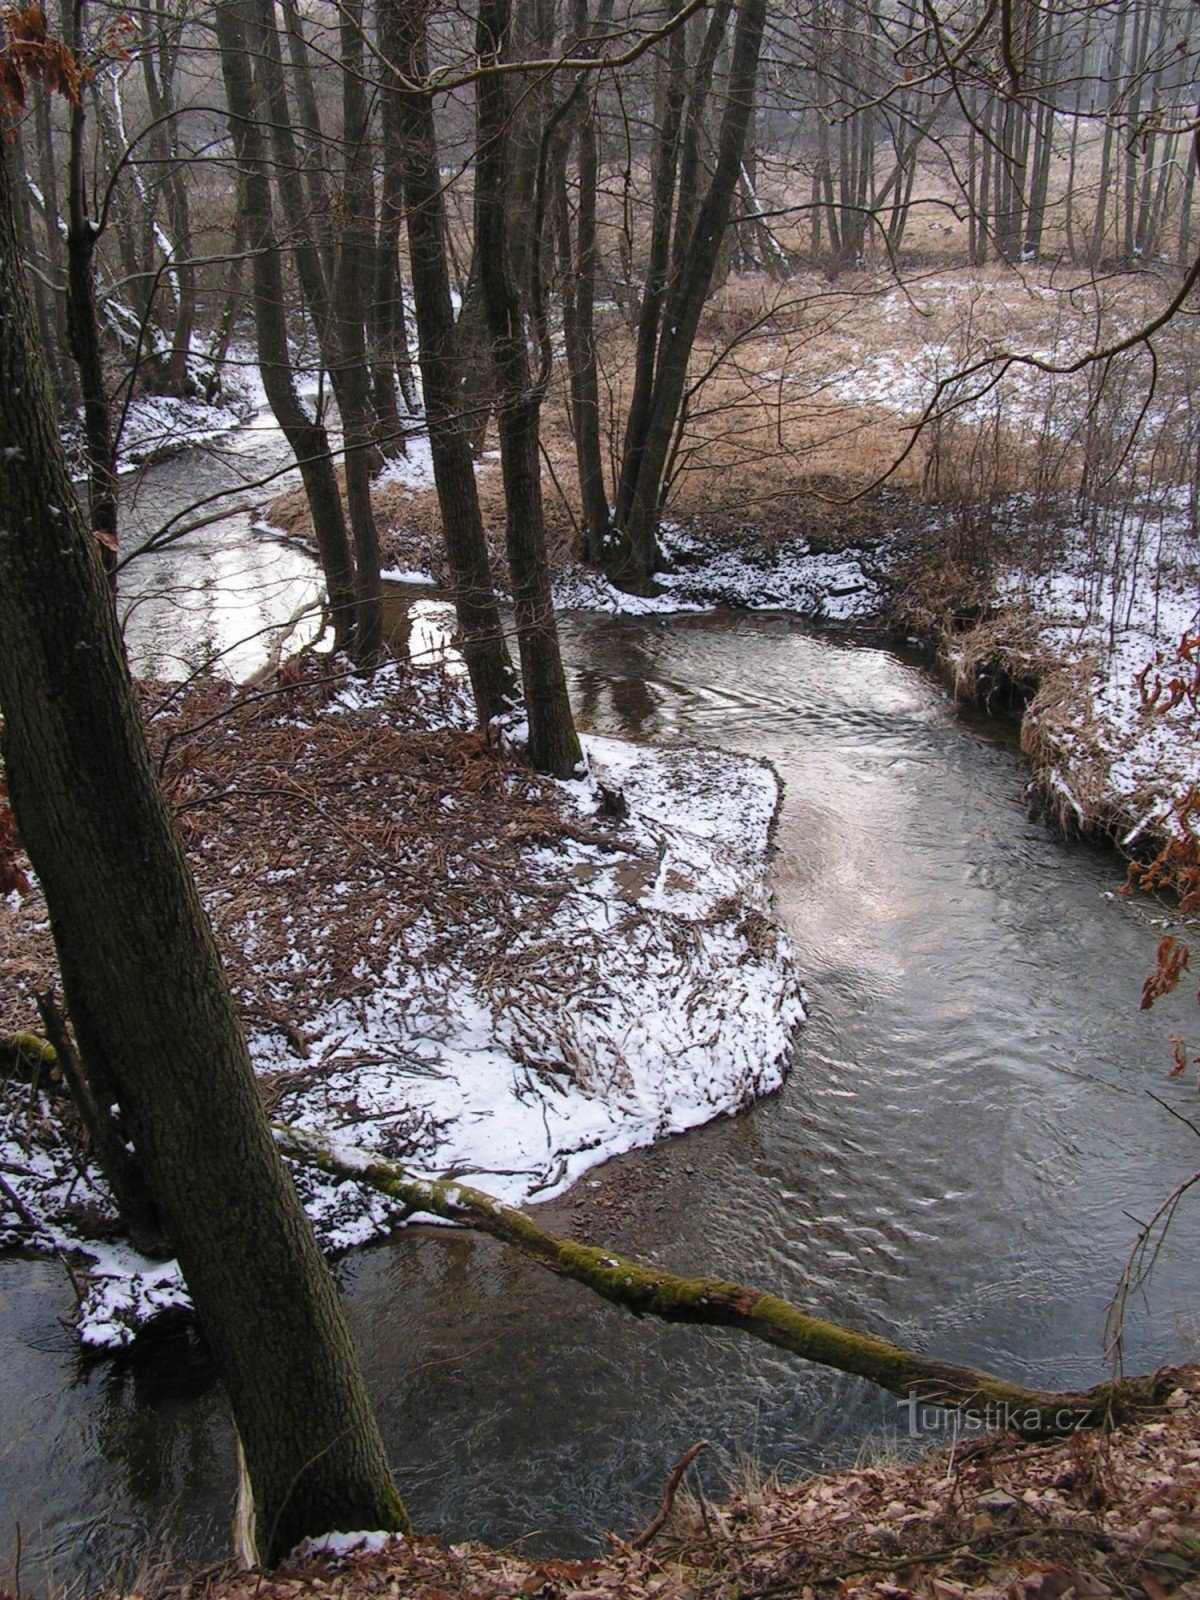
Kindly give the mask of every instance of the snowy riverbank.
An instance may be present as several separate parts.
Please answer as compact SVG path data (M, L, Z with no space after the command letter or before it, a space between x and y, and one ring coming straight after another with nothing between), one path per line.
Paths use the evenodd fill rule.
M587 741L590 775L570 784L548 784L511 765L476 735L444 725L466 721L460 691L439 674L387 669L367 693L354 681L301 687L283 717L214 686L215 704L178 707L155 724L161 738L213 711L228 712L169 777L187 815L192 858L245 1016L253 1059L274 1117L403 1159L422 1171L463 1176L513 1202L552 1197L605 1158L740 1109L781 1083L793 1030L803 1013L789 944L771 919L766 867L779 783L765 763L714 751L645 749L602 738ZM94 1348L118 1348L154 1318L187 1304L175 1265L144 1262L111 1233L112 1213L102 1184L56 1125L51 1097L14 1084L0 1115L0 1244L68 1256L76 1265L82 1339ZM306 1170L296 1178L322 1243L333 1252L377 1238L401 1220L389 1203ZM27 999L47 960L39 903L9 899L6 966ZM29 1025L28 1009L11 1006L4 1027Z
M959 695L987 704L996 689L1014 685L1025 699L1021 743L1031 762L1033 783L1066 827L1112 835L1126 847L1160 838L1200 772L1200 715L1186 694L1170 705L1169 683L1192 679L1195 668L1177 655L1182 642L1200 635L1200 554L1183 492L1152 504L1116 508L1087 527L1069 514L1056 520L1018 501L1002 504L998 515L1011 519L1016 537L1000 542L988 587L977 598L977 616L965 625L953 621L953 595L942 599L943 620L933 637ZM900 598L903 610L921 613L921 563L916 580ZM930 537L926 561L937 558L936 533Z
M1169 667L1182 638L1200 633L1200 565L1189 492L1167 489L1143 503L1093 509L1086 527L1065 497L1004 496L976 507L940 506L903 494L882 495L829 537L757 538L751 529L719 536L668 522L660 534L666 565L651 596L625 594L597 572L563 556L556 565L554 593L559 610L656 617L717 609L776 610L826 623L883 626L935 652L960 696L990 706L998 684L1024 697L1023 738L1033 784L1066 826L1126 839L1154 838L1200 768L1200 725L1189 704L1158 713L1145 706L1139 681ZM410 441L410 459L387 472L392 577L429 586L447 580L431 540L422 537L429 477L422 439ZM478 469L485 482L492 463Z

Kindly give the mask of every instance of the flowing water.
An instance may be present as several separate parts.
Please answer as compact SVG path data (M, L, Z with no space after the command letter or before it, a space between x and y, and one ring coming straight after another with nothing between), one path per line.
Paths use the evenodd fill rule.
M786 782L772 879L812 1001L786 1087L750 1112L609 1165L541 1216L675 1269L725 1272L922 1349L1058 1388L1097 1380L1106 1308L1139 1219L1197 1164L1196 1137L1149 1097L1190 1113L1195 1089L1166 1079L1170 1034L1195 1018L1184 997L1142 1014L1137 997L1158 936L1152 907L1113 897L1120 865L1110 852L1063 843L1029 814L1010 736L963 716L918 661L779 617L722 616L661 621L571 618L563 626L574 700L585 727L645 740L701 741L770 758ZM910 1415L889 1396L728 1334L637 1323L481 1239L441 1230L416 1230L340 1262L337 1272L400 1483L420 1526L566 1553L595 1548L603 1531L640 1525L682 1449L706 1438L709 1489L743 1458L788 1470L851 1459L868 1438L906 1439ZM234 1458L220 1395L194 1336L177 1334L133 1359L83 1362L65 1325L72 1294L57 1264L0 1261L0 1587L19 1523L29 1573L86 1574L146 1535L192 1556L226 1550ZM1194 1353L1200 1324L1200 1209L1178 1214L1147 1294L1128 1309L1125 1360L1131 1371Z

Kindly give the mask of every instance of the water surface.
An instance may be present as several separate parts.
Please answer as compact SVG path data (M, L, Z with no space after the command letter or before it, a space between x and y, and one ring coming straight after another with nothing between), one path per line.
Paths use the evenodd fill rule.
M1137 1001L1158 934L1152 907L1113 897L1120 866L1109 852L1062 842L1030 816L1010 736L962 716L919 662L779 617L722 616L658 621L573 618L564 625L573 696L584 726L644 740L705 742L770 758L785 781L773 883L812 1001L786 1088L751 1112L607 1166L541 1216L677 1270L729 1273L896 1340L1037 1384L1070 1387L1099 1379L1104 1315L1138 1219L1196 1165L1196 1137L1149 1099L1150 1090L1190 1114L1195 1088L1166 1078L1171 1033L1194 1019L1182 997L1146 1015ZM704 1437L710 1488L743 1457L786 1470L851 1459L866 1440L904 1431L905 1414L876 1390L726 1334L637 1323L480 1238L415 1229L338 1265L349 1313L402 1488L421 1527L568 1553L595 1548L605 1530L640 1526L682 1449ZM194 1556L225 1550L233 1474L230 1429L196 1337L176 1336L139 1357L85 1364L59 1319L70 1316L71 1288L54 1262L0 1262L0 1580L19 1523L28 1571L87 1572L148 1534ZM1200 1210L1179 1214L1147 1296L1129 1310L1125 1357L1131 1371L1195 1352L1200 1284Z

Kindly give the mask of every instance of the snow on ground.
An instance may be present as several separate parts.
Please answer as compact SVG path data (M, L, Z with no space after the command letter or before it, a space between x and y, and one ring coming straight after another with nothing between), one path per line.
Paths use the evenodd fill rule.
M387 461L374 480L375 487L379 488L389 484L396 484L415 492L429 489L434 486L434 474L431 450L427 433L421 428L405 435L406 454Z
M769 765L723 752L643 748L607 739L587 739L588 777L556 787L568 826L522 843L511 931L498 959L472 960L473 929L465 924L459 939L417 921L400 942L359 960L350 992L327 1002L303 989L315 931L299 913L281 957L254 979L303 1018L303 1060L277 1026L250 1026L252 1062L272 1085L287 1121L404 1160L423 1173L459 1176L516 1203L555 1196L601 1160L741 1109L781 1084L794 1028L804 1015L789 942L772 920L765 864L780 785ZM112 1220L103 1186L46 1120L44 1097L21 1090L0 1109L0 1244L30 1247L79 1261L80 1333L96 1349L126 1345L141 1326L188 1303L177 1268L141 1260L126 1243L85 1237ZM322 1245L335 1252L378 1237L402 1221L395 1205L354 1185L301 1167L296 1182ZM426 695L421 717L456 720L461 688ZM325 714L360 716L370 697L351 679ZM628 817L598 823L616 790L624 796ZM251 957L261 928L249 917L236 936ZM350 867L340 890L349 908L358 904Z
M130 403L121 433L118 470L121 475L131 473L140 465L187 449L198 448L230 433L246 420L250 407L238 401L210 404L199 399L164 395L141 395ZM63 441L73 472L82 473L84 456L82 423L73 417L62 428Z
M786 610L831 621L850 621L877 614L884 590L877 575L864 569L864 551L816 551L802 541L783 543L774 548L713 546L674 524L663 524L659 541L672 568L655 579L659 592L649 596L630 595L590 568L576 567L557 577L554 588L555 605L559 610L586 610L628 615L666 614L708 610L724 605L756 610Z
M219 401L209 402L197 397L137 393L122 413L121 403L113 407L113 427L120 425L118 473L125 476L141 465L190 449L199 448L231 433L267 404L257 364L245 346L231 351ZM82 475L85 461L81 412L67 419L61 431L72 472Z
M825 621L852 622L878 616L887 587L876 560L869 562L866 550L816 550L800 539L769 548L748 544L743 548L710 543L676 525L664 524L659 540L673 568L655 576L655 594L630 594L610 582L602 572L573 563L555 575L552 585L556 611L587 611L629 616L666 615L711 611L722 606L761 611L783 610ZM438 579L424 568L395 566L381 572L385 581L435 587Z
M1024 741L1059 809L1083 826L1114 821L1128 830L1125 843L1165 820L1175 801L1200 777L1200 719L1186 701L1165 712L1145 705L1139 680L1170 677L1170 663L1182 638L1200 633L1200 558L1184 492L1153 508L1124 508L1098 528L1067 525L1053 572L1045 576L1018 566L1002 573L996 582L1000 658L1014 676L1033 675L1042 685L1025 716Z

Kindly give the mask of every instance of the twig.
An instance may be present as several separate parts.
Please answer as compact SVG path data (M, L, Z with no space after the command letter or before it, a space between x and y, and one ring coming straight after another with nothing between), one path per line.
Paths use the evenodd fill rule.
M36 1230L38 1226L36 1219L13 1189L1 1175L0 1178L0 1194L4 1195L15 1214L22 1223L31 1229Z
M671 1512L679 1485L686 1470L702 1451L708 1448L708 1441L700 1441L691 1447L681 1456L672 1469L666 1482L659 1510L642 1532L630 1541L631 1549L638 1550L645 1549L663 1528Z

